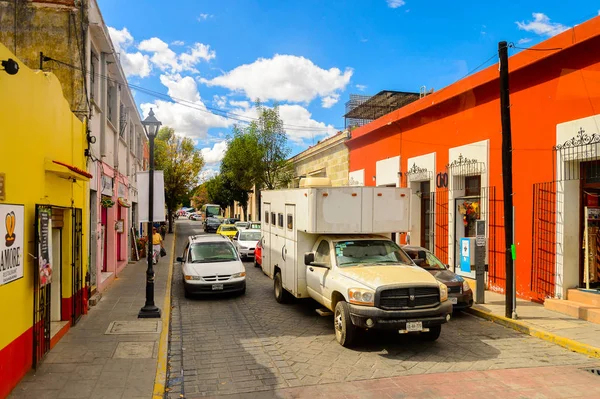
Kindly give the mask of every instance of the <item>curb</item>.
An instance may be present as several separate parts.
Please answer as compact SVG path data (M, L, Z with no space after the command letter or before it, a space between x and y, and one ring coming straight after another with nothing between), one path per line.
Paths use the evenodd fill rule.
M472 307L466 310L467 312L476 316L489 320L505 327L511 328L517 331L555 344L574 352L583 354L595 358L600 358L600 348L589 345L564 337L555 334L529 325L520 321L511 319Z
M161 336L160 337L158 351L157 367L154 382L153 395L153 399L163 399L165 391L167 366L168 342L171 304L171 291L174 257L176 241L176 233L177 225L175 225L172 242L168 276L167 281L167 285L163 307Z

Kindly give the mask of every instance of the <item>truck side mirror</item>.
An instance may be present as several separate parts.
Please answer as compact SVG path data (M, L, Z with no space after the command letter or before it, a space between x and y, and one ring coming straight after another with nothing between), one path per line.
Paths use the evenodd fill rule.
M304 254L304 262L306 266L310 266L315 260L315 253L313 252L309 252Z
M183 257L177 257L177 262L183 262L184 261Z

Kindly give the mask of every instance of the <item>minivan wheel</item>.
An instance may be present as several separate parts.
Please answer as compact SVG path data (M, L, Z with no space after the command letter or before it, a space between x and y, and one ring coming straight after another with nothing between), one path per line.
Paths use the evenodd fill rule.
M281 273L277 271L274 277L274 292L275 298L278 303L288 303L291 299L291 294L283 288L282 282L282 278Z
M336 305L334 315L334 324L336 340L339 344L345 347L350 347L354 340L358 329L352 323L350 317L348 304L344 301L339 301Z
M439 337L441 333L441 325L430 327L428 332L422 332L420 333L420 337L422 340L431 342L437 340Z

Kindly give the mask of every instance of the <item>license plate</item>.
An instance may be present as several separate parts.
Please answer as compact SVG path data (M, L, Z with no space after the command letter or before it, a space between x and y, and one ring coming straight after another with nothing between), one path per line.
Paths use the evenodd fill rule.
M406 330L410 332L423 331L422 322L407 322L406 326Z
M450 301L452 304L456 304L458 303L458 299L456 297L452 297L451 296Z
M212 286L212 290L223 290L223 284L213 284Z

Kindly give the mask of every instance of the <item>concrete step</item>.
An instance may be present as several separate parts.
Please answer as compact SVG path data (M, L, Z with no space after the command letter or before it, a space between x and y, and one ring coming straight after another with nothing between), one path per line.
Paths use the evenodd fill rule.
M593 323L600 324L600 307L595 306L591 306L587 304L570 300L552 299L546 299L544 303L544 308L571 316L579 319L588 321Z
M569 289L567 293L567 298L568 300L586 304L593 307L600 307L600 292L595 292L585 291L578 289Z

